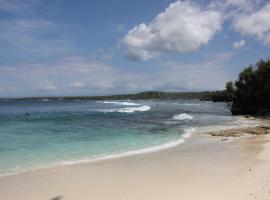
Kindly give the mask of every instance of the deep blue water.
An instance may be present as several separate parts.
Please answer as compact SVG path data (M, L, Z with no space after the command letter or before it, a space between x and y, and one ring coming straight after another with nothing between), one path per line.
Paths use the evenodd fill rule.
M175 101L170 100L166 101L53 101L0 101L0 175L43 167L47 167L59 164L67 164L90 160L103 157L110 157L121 155L139 153L156 150L174 145L183 142L185 137L189 131L193 128L212 125L221 125L229 122L233 120L229 110L225 103L221 103L205 102L197 100L179 100Z

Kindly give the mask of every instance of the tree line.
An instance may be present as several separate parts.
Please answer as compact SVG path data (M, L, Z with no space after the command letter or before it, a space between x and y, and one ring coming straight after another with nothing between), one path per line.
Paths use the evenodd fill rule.
M231 102L231 108L232 114L237 115L258 115L269 114L270 110L270 58L265 60L261 60L254 65L250 65L243 70L239 75L238 79L234 82L227 82L226 87L226 97L227 101Z

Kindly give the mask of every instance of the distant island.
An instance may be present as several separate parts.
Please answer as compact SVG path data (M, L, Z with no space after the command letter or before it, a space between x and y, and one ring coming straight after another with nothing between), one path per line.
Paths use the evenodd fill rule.
M58 101L56 100L62 101L83 100L147 100L152 99L167 100L188 99L195 99L212 101L216 102L223 101L227 101L227 97L225 89L221 91L215 91L193 92L173 92L151 91L147 91L134 94L111 95L105 96L67 96L61 97L57 96L49 97L29 97L23 98L1 99L4 100L10 100L35 101L44 101L51 100Z

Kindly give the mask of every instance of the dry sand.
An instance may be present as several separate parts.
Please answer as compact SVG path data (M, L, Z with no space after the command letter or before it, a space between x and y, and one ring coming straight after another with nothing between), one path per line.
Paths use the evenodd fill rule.
M65 166L48 169L33 171L5 177L0 177L0 200L6 200L119 200L204 200L247 200L251 199L266 200L270 199L270 135L252 135L231 139L224 141L223 138L202 134L195 134L184 143L174 148L158 152L84 164L80 164L69 166Z

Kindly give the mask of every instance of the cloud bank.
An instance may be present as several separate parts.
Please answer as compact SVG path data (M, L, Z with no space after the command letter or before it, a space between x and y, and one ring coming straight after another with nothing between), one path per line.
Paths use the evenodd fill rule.
M134 72L130 72L107 63L95 61L90 59L86 59L82 57L73 57L60 60L51 65L43 64L22 65L18 68L14 67L2 67L0 75L6 79L1 86L0 91L5 91L5 95L10 96L31 96L34 94L39 96L56 95L84 95L88 94L95 95L127 93L149 90L184 91L214 90L223 88L226 81L231 79L232 77L224 61L220 62L209 62L188 64L177 61L164 61L155 66L155 70L146 71L140 68ZM217 55L217 58L224 57ZM218 61L223 59L214 59ZM16 87L14 84L16 81Z

